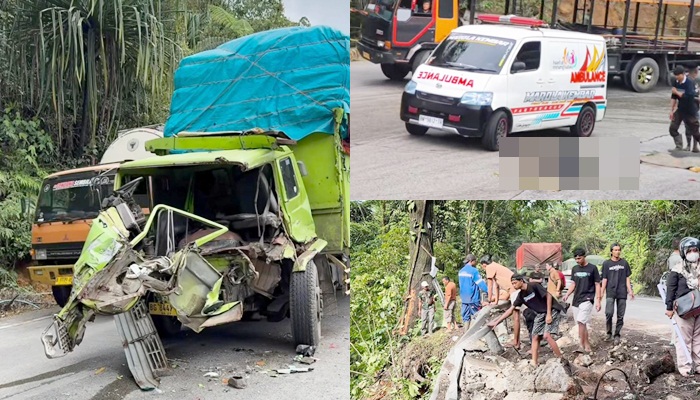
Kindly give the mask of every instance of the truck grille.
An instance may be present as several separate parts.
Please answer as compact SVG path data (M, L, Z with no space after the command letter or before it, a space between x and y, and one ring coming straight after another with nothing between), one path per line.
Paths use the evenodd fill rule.
M36 244L33 246L35 250L46 249L47 260L56 259L78 259L82 251L83 245L82 241L77 243L70 243L50 244L38 245Z

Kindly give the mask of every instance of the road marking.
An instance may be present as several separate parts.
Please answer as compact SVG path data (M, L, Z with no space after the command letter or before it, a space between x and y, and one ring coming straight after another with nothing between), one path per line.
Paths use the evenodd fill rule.
M51 315L47 316L41 317L26 321L8 325L2 326L0 326L0 330L13 327L22 325L50 318L54 317L52 316L54 315Z

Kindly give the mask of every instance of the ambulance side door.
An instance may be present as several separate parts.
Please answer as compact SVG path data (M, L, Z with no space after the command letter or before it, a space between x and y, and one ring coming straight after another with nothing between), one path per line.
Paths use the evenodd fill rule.
M541 129L541 124L545 111L538 103L541 93L546 91L548 84L546 75L544 71L544 64L542 55L543 43L541 36L540 38L528 38L519 43L515 55L506 66L508 78L508 106L513 116L513 123L512 132L525 131L536 129Z

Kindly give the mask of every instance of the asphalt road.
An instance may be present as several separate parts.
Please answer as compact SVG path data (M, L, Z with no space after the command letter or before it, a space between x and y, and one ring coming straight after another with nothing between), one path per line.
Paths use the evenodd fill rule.
M354 200L423 198L442 199L697 199L700 188L700 175L684 169L641 163L640 168L640 191L500 191L499 186L499 154L482 149L480 139L466 139L454 134L431 130L423 137L410 137L399 117L400 97L406 82L393 82L384 77L378 65L363 61L351 62L352 152L351 196ZM668 133L669 89L661 87L649 93L640 94L615 86L608 88L608 108L604 120L596 124L594 137L638 137L640 141L640 153L666 152L674 145ZM570 136L568 129L540 132L540 136ZM700 166L700 156L690 155L698 160Z
M326 316L322 323L322 341L314 356L320 360L311 365L314 371L273 377L259 371L295 365L305 366L292 361L295 354L288 320L279 323L257 322L241 322L207 329L198 334L183 328L178 336L164 341L167 356L175 366L167 376L162 377L160 388L155 391L142 392L133 380L112 317L99 317L87 326L83 343L65 357L51 360L45 357L39 336L50 323L51 313L58 312L58 308L28 313L0 321L0 399L161 399L279 399L291 400L330 399L349 399L349 297L340 295L337 315ZM229 388L219 379L204 378L204 374L211 371L220 373L222 378L231 376L233 372L248 373L248 387L244 389Z

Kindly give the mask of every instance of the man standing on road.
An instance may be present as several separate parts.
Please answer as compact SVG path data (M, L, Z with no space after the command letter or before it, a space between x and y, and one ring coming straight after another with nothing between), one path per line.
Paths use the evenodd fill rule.
M698 111L698 104L696 100L697 93L695 89L695 83L685 74L685 70L682 66L678 66L672 71L676 78L672 88L672 100L677 100L672 103L672 108L670 116L671 122L669 129L670 134L673 138L676 146L676 150L683 150L683 141L678 130L682 121L685 124L686 134L690 133L695 140L692 152L700 152L698 145L698 141L700 141L700 124L697 117Z
M433 325L435 310L436 295L429 285L426 281L422 281L421 284L422 289L419 293L419 297L421 310L421 335L432 334L433 330Z
M495 320L487 324L492 329L505 319L509 317L515 310L514 319L514 343L516 348L520 346L519 337L520 327L519 308L525 304L535 315L534 322L531 334L531 349L532 359L531 364L536 367L538 363L538 352L542 335L558 358L562 356L561 352L556 342L550 334L558 332L558 326L562 309L561 305L547 292L541 284L535 283L526 283L523 275L516 274L511 277L513 287L519 291L512 305L505 313Z
M573 292L574 297L572 304L575 308L573 313L578 326L581 347L580 351L586 353L592 352L589 340L587 325L590 321L595 301L596 311L600 311L601 306L599 301L600 289L600 275L596 266L586 262L585 255L585 250L578 248L573 251L575 260L577 264L572 270L571 278L572 283L564 299L565 302Z
M460 270L459 275L460 296L462 304L461 313L463 322L466 330L468 330L470 325L472 316L476 314L481 309L481 298L480 293L488 290L484 281L481 277L479 272L475 266L476 262L476 258L473 254L469 254L465 259L465 266Z
M454 313L457 295L456 286L454 282L452 282L448 276L443 276L442 281L445 287L444 318L448 332L450 332L454 329L456 329L456 325Z
M495 262L492 262L488 256L485 256L481 258L480 262L486 273L488 293L488 302L492 305L502 304L511 299L514 289L511 283L511 278L514 274L511 270L504 266Z
M620 257L621 247L618 243L614 243L611 247L611 259L603 262L601 291L599 299L599 303L602 300L603 294L607 293L606 300L606 306L605 310L607 335L605 341L613 340L612 327L612 320L616 307L617 317L614 334L614 345L620 344L620 332L624 323L624 318L626 307L626 302L628 294L633 301L634 295L630 283L631 269L627 261Z

